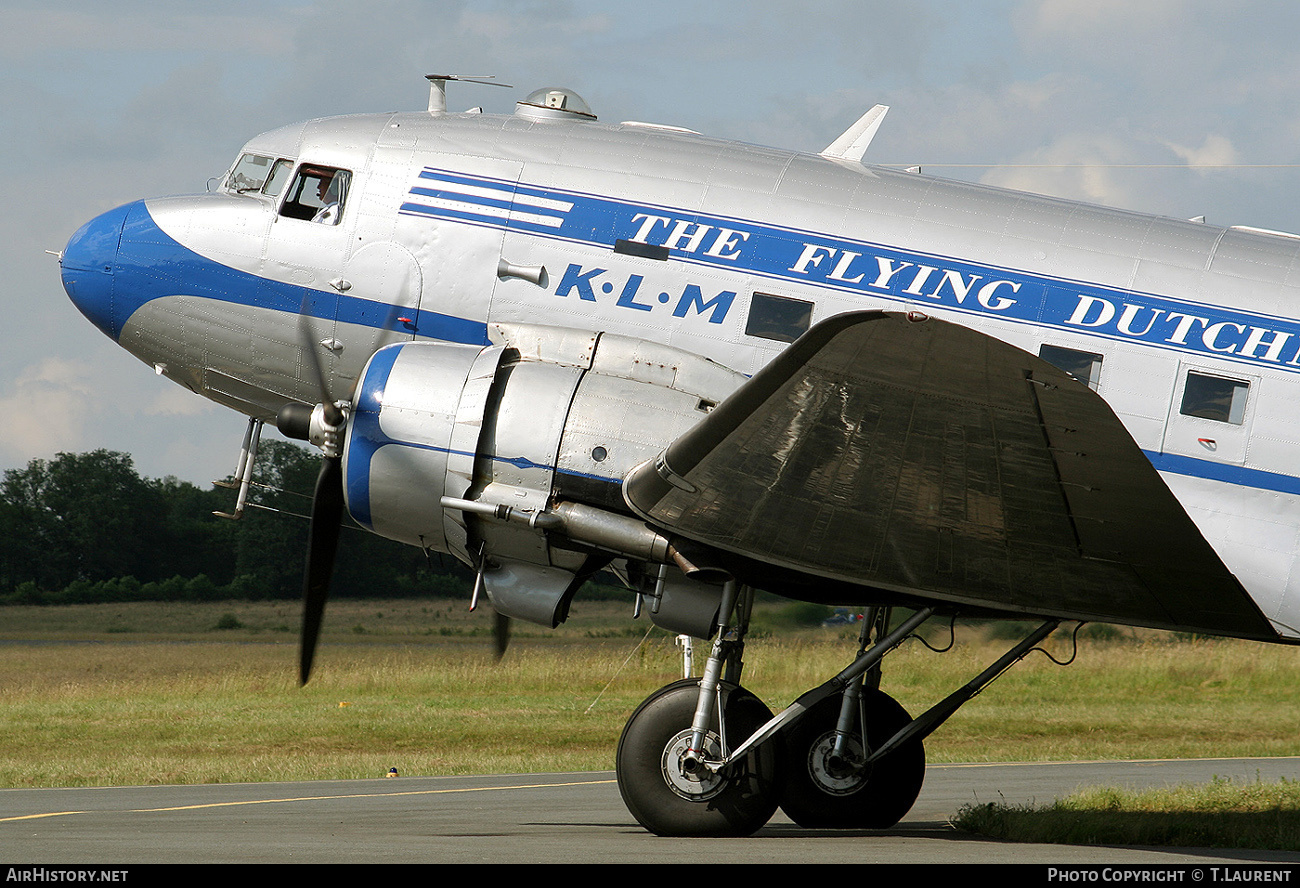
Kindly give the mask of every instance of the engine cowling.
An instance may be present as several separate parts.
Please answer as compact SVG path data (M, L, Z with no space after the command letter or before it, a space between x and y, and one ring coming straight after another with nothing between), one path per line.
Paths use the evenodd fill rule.
M454 556L480 570L484 585L498 612L554 627L565 618L572 595L586 578L614 558L644 564L650 557L640 538L649 531L626 511L619 488L629 469L656 456L744 380L744 376L692 353L632 338L547 327L493 326L490 346L420 342L391 345L377 352L364 367L353 403L343 455L346 501L353 519L380 535ZM655 621L669 628L704 637L716 608L717 588L687 579L673 566L660 579ZM561 505L570 521L563 525L519 516L552 516ZM516 520L492 520L509 512Z

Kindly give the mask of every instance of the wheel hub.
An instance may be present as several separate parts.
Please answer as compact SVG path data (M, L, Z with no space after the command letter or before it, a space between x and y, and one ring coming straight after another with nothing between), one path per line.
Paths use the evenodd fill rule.
M864 758L862 745L855 737L845 738L842 754L836 754L835 749L836 734L832 731L822 735L812 746L809 753L808 770L813 782L825 792L834 795L848 795L859 791L867 782L870 771L861 764Z
M661 770L666 784L676 795L691 801L706 801L725 789L727 781L723 776L704 766L702 760L720 758L720 744L716 735L711 733L706 735L702 750L694 752L689 748L693 731L687 728L671 738L664 750L661 760Z

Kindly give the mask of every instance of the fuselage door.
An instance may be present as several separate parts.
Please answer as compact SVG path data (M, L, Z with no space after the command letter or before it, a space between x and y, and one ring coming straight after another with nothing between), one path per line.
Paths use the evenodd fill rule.
M264 275L273 280L293 285L300 295L299 304L278 306L286 323L294 326L278 331L283 341L295 343L299 349L314 348L319 365L324 368L331 393L337 398L348 398L352 382L371 353L363 347L352 348L339 335L336 323L340 293L347 288L342 274L352 242L356 213L348 206L353 174L348 169L301 163L278 206L278 211L267 236ZM298 363L299 384L317 388L313 360L304 353Z

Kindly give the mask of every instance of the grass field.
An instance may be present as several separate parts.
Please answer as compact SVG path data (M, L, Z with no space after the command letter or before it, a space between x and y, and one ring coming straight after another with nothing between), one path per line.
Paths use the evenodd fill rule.
M509 653L500 664L490 654L489 614L468 614L462 602L331 602L313 681L303 689L296 682L298 607L291 603L137 604L0 609L0 787L218 782L373 777L392 767L407 775L610 769L621 725L642 698L681 674L681 654L669 634L629 620L624 605L577 603L570 621L556 632L517 626ZM1299 755L1300 649L1221 640L1188 640L1121 633L1118 638L1084 638L1073 665L1063 669L1036 652L971 702L926 742L930 762L1057 760ZM783 609L760 608L746 656L745 684L776 710L843 667L852 653L851 630L789 627ZM915 714L963 684L1011 644L987 640L988 631L959 630L956 649L939 655L912 641L886 659L883 687ZM1073 653L1069 636L1059 632L1045 644L1059 660ZM696 651L697 672L707 651Z
M1286 851L1300 850L1300 782L1286 779L1276 784L1234 782L1218 778L1205 785L1183 785L1136 792L1112 787L1091 788L1044 806L1011 806L992 803L964 807L953 820L958 828L999 839L1036 843L1241 848Z

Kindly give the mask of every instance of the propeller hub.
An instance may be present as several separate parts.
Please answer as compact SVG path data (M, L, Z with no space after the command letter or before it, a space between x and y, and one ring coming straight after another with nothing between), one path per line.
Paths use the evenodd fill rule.
M287 437L297 440L304 440L320 448L327 457L338 458L341 454L342 436L346 426L347 406L346 402L330 403L326 402L311 406L300 403L290 403L281 408L276 417L277 428Z

